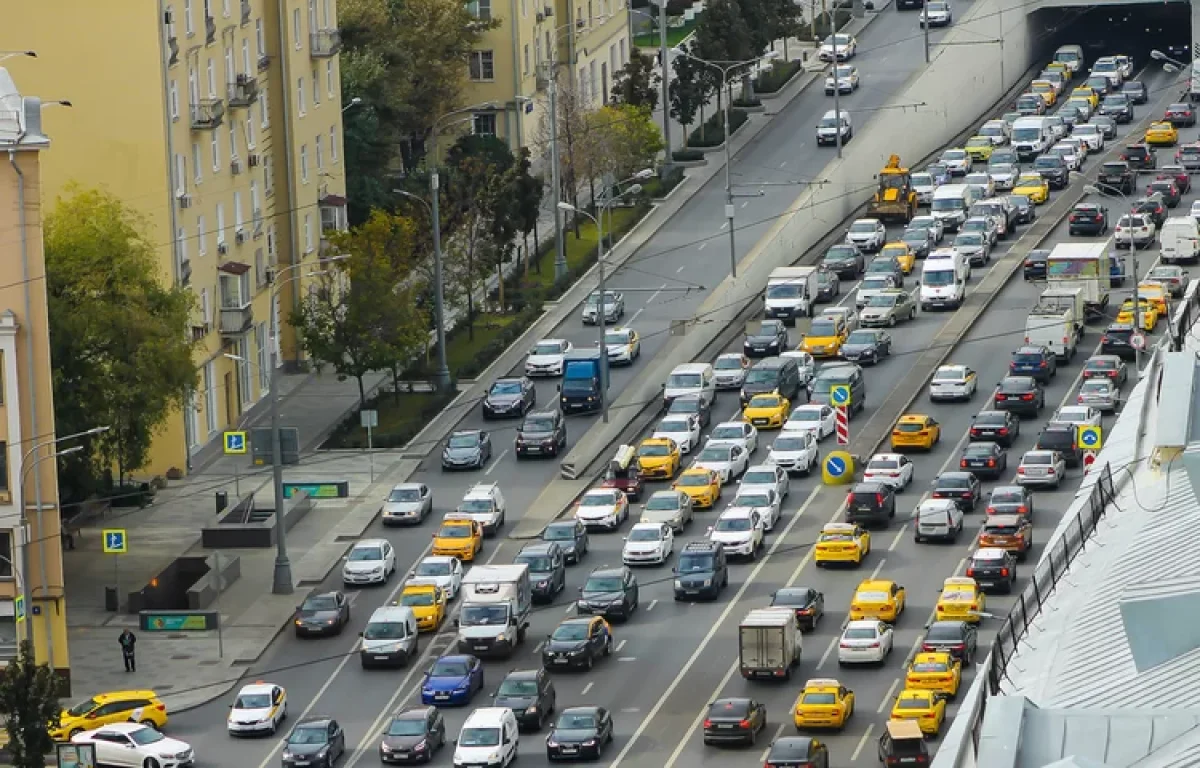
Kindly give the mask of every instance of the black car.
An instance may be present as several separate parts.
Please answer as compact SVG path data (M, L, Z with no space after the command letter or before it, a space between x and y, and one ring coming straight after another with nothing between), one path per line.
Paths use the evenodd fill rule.
M1102 97L1109 94L1113 89L1113 85L1106 75L1102 74L1097 74L1088 77L1080 87L1086 86L1091 88L1097 95Z
M1133 170L1147 170L1157 168L1157 158L1155 150L1151 147L1145 144L1132 144L1127 146L1121 154L1120 158L1128 163Z
M1047 181L1050 189L1064 189L1068 184L1070 176L1070 170L1064 159L1059 154L1048 153L1038 156L1033 165L1033 169L1041 174Z
M516 457L521 458L532 456L557 456L565 450L567 443L566 420L560 410L555 409L527 414L517 431L514 446Z
M960 510L966 513L973 512L981 497L981 484L977 476L969 472L955 471L942 472L935 478L931 498L941 498L954 500Z
M1164 118L1166 121L1177 127L1185 127L1195 126L1197 122L1196 112L1190 104L1181 102L1169 104L1165 111Z
M323 717L306 717L297 722L285 740L282 755L282 765L286 768L297 766L316 766L320 768L331 768L338 758L344 755L346 750L344 731L335 719Z
M815 630L818 623L823 616L825 608L825 599L823 593L813 588L804 586L797 586L780 589L772 594L771 607L789 608L795 611L797 626L803 630Z
M860 276L865 270L865 259L862 253L853 244L844 243L834 245L827 250L820 265L825 269L834 273L840 278L853 280Z
M1134 104L1143 104L1148 102L1148 92L1145 84L1140 81L1134 80L1128 80L1122 84L1120 91Z
M1035 379L1029 376L1007 376L1000 383L996 391L994 398L995 407L999 410L1007 410L1021 416L1035 417L1045 405L1045 394L1042 385Z
M458 430L450 435L442 451L441 466L443 470L482 469L492 456L492 445L489 433L482 430Z
M988 547L977 550L967 562L966 575L975 580L981 591L988 592L998 591L1007 594L1012 592L1016 582L1017 558L1008 550Z
M991 441L1010 448L1020 433L1020 420L1012 412L999 410L983 410L974 416L969 432L969 441Z
M576 618L570 618L561 622L542 644L542 666L549 670L585 669L590 670L598 659L611 655L614 646L612 634L606 621L594 616Z
M1017 485L1006 485L993 488L986 507L987 515L1000 514L1017 514L1032 519L1034 513L1033 494L1028 487Z
M1054 352L1044 346L1022 346L1013 353L1009 366L1009 374L1015 376L1029 376L1044 384L1048 383L1057 375L1057 358Z
M552 542L558 545L562 550L565 562L569 564L578 564L589 548L589 538L586 526L578 520L564 520L549 523L543 530L541 537L542 542Z
M1112 117L1096 114L1088 122L1098 127L1106 142L1117 137L1117 123Z
M1040 450L1056 451L1062 454L1066 467L1078 467L1082 465L1084 451L1078 440L1078 430L1074 424L1056 423L1052 422L1045 427L1040 434L1035 444L1035 449Z
M1134 106L1128 97L1123 94L1110 94L1103 98L1097 110L1098 114L1112 118L1118 123L1125 124L1132 122L1134 115Z
M297 608L294 620L295 633L297 637L317 635L339 635L350 622L350 604L343 592L336 590L328 592L309 595Z
M576 602L576 612L580 615L597 615L607 618L628 619L637 608L639 599L639 586L631 570L624 566L613 568L597 568L590 573L584 585L579 588L580 597Z
M675 576L674 585L674 600L679 601L691 598L709 597L716 600L724 588L728 586L728 570L727 557L722 546L718 543L707 540L688 542L680 554L677 565L673 570Z
M1046 278L1047 274L1047 267L1050 251L1043 249L1030 250L1025 259L1023 265L1023 277L1026 281L1033 280L1042 280Z
M1161 227L1167 216L1167 205L1161 194L1155 193L1137 199L1131 207L1134 214L1149 217L1157 227Z
M837 273L824 268L820 268L817 273L818 283L818 291L816 300L823 303L827 302L831 302L840 295L840 279Z
M756 358L775 356L790 348L788 329L781 320L763 320L757 330L748 331L743 342L743 352L747 357Z
M1103 236L1109 230L1109 223L1108 208L1097 203L1081 202L1072 209L1069 219L1069 235Z
M829 768L829 759L828 746L814 738L802 736L785 736L775 740L768 749L764 765L774 768Z
M699 416L701 427L706 427L710 424L712 415L711 410L711 402L698 395L684 395L673 399L667 410L667 414L695 414Z
M1153 180L1147 187L1146 192L1147 195L1153 195L1157 194L1161 196L1167 208L1172 209L1178 207L1182 198L1182 192L1174 179L1160 179Z
M961 455L959 465L961 469L968 471L981 478L997 479L1005 472L1007 465L1007 454L1003 447L995 442L987 441L969 442L965 447Z
M930 230L920 229L908 229L902 234L901 241L905 243L913 254L916 259L925 259L929 254L933 245L931 239Z
M741 743L753 745L758 735L766 726L767 715L765 706L756 700L748 698L720 698L710 704L703 723L703 741L705 745L724 743Z
M1137 354L1131 340L1136 331L1131 323L1111 323L1101 337L1101 354L1108 355L1115 355L1123 359L1134 359Z
M1112 355L1094 355L1085 362L1082 373L1083 381L1094 378L1107 378L1119 389L1127 382L1128 372L1126 364L1119 357Z
M1063 121L1067 128L1068 133L1073 131L1075 125L1084 123L1088 118L1088 115L1084 112L1083 108L1071 105L1065 105L1057 114Z
M871 329L860 329L851 332L841 347L841 355L846 360L866 365L873 365L877 363L883 358L889 356L892 342L891 336L886 331Z
M556 691L550 675L543 669L511 670L501 683L493 697L493 706L511 709L520 728L537 731L547 722L556 709Z
M496 380L489 389L483 400L482 411L484 419L519 417L536 407L536 387L528 377L511 377Z
M1118 192L1124 195L1129 195L1134 192L1136 181L1136 173L1126 160L1106 162L1102 164L1098 173L1097 182L1098 188L1103 192Z
M528 566L532 595L535 602L551 603L557 594L565 588L565 557L562 549L557 542L536 542L524 546L514 560L515 563L523 563Z
M408 707L393 715L382 736L379 748L380 761L386 764L409 764L430 762L438 750L446 745L446 727L443 716L437 707L431 706Z
M922 652L947 652L967 666L975 658L977 649L977 629L965 621L934 621L928 627L922 643Z
M869 527L874 526L886 528L889 522L895 515L895 492L891 485L877 482L861 482L854 485L848 495L846 505L846 522Z
M549 761L583 759L600 759L604 750L613 740L613 723L609 711L603 707L593 706L577 706L563 710L546 740L547 757Z

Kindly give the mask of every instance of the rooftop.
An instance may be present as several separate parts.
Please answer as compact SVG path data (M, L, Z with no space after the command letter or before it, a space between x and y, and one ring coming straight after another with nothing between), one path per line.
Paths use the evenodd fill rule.
M49 139L41 132L41 100L35 97L22 97L7 69L0 67L0 147L42 148L49 145Z

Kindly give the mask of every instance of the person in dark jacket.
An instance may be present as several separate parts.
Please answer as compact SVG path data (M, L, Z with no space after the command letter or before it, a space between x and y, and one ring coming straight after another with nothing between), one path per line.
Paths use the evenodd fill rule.
M136 641L136 636L127 627L118 638L118 642L121 648L126 672L132 672L136 671L135 649Z

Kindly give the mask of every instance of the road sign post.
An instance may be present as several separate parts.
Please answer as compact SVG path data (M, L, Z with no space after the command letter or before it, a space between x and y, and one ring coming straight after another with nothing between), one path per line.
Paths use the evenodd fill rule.
M372 430L378 426L378 414L377 410L371 409L360 411L360 419L361 425L367 430L370 481L373 485L374 480L373 469L373 434Z
M1145 334L1139 331L1130 335L1130 345L1136 350L1141 350L1145 348L1146 340Z
M120 607L120 594L119 555L128 554L128 546L127 533L125 529L105 529L101 532L103 537L102 548L103 553L115 555L114 559L114 587L116 591L116 606L119 613Z
M835 409L836 421L836 432L837 444L843 446L849 445L848 407L838 407Z
M223 435L223 451L225 455L241 456L248 452L249 446L246 431L225 431ZM240 480L239 463L234 461L235 496L240 502Z
M1083 449L1094 453L1099 451L1103 445L1102 428L1097 425L1080 425L1077 430L1077 441Z

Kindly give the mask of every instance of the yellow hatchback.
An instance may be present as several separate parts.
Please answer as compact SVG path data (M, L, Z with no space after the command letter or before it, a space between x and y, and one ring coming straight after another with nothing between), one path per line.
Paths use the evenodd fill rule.
M1142 331L1153 332L1156 328L1159 318L1158 306L1152 300L1143 298L1138 301L1141 312L1141 321ZM1133 324L1135 320L1134 302L1132 298L1123 302L1118 313L1116 322Z
M775 393L753 395L743 410L743 419L759 429L779 429L787 419L791 404L787 398Z
M1138 283L1138 293L1140 298L1151 301L1157 306L1160 318L1169 316L1169 302L1167 289L1161 283L1149 281Z
M805 684L795 703L793 710L794 724L797 729L824 728L841 729L845 727L855 708L855 694L835 679L810 679Z
M99 694L61 711L58 727L51 730L50 735L55 741L65 742L81 732L116 723L129 722L139 709L138 722L161 730L167 723L168 719L165 705L153 690L126 690Z
M945 718L946 694L928 690L906 689L897 696L890 715L893 720L915 720L922 733L928 736L935 737L939 735Z
M842 316L834 315L822 315L811 322L809 332L804 338L800 347L801 351L807 352L815 358L822 358L835 357L840 354L840 350L848 335L847 323Z
M911 274L915 266L916 257L914 253L907 243L899 242L886 243L879 256L884 257L891 257L896 259L902 270L905 275Z
M978 586L974 579L967 577L952 577L945 580L935 608L935 617L937 621L965 621L971 623L979 623L986 608L986 596Z
M1088 86L1080 86L1073 89L1070 98L1083 98L1087 100L1094 111L1097 108L1100 100L1099 95L1095 90Z
M1030 86L1030 90L1042 96L1048 106L1052 107L1057 101L1058 91L1054 83L1048 80L1033 80Z
M686 494L691 498L694 508L711 508L721 497L721 483L720 476L713 471L701 468L689 468L683 472L671 487Z
M853 596L850 608L850 620L875 619L893 624L903 612L906 604L906 589L890 580L878 579L868 579L859 584Z
M985 162L989 160L994 150L994 144L991 138L984 136L974 136L967 140L964 149L974 162Z
M919 414L906 414L901 417L893 428L891 435L891 447L894 452L901 452L905 449L916 448L931 450L940 440L940 424L930 416Z
M436 556L454 556L465 562L471 562L482 549L483 543L483 533L481 524L465 515L461 516L451 512L445 516L440 527L433 535L432 554Z
M1145 143L1152 146L1174 146L1178 141L1178 130L1174 125L1168 122L1155 122L1150 125L1146 132L1144 139Z
M871 540L870 533L858 525L847 523L829 523L823 527L814 548L814 563L818 568L831 563L850 563L856 566L861 564L871 548Z
M636 455L639 469L643 477L647 479L673 479L678 472L681 464L681 452L677 443L673 439L652 437L642 440L638 447Z
M1013 194L1026 196L1036 205L1044 204L1048 200L1049 192L1049 185L1046 179L1038 172L1026 172L1019 175L1012 191Z
M413 612L419 632L434 632L440 627L446 615L447 601L445 592L433 582L410 581L405 584L397 604L409 607Z
M929 690L946 694L952 697L957 695L961 683L962 669L962 662L947 652L926 652L917 654L910 665L906 675L905 688L909 690Z

